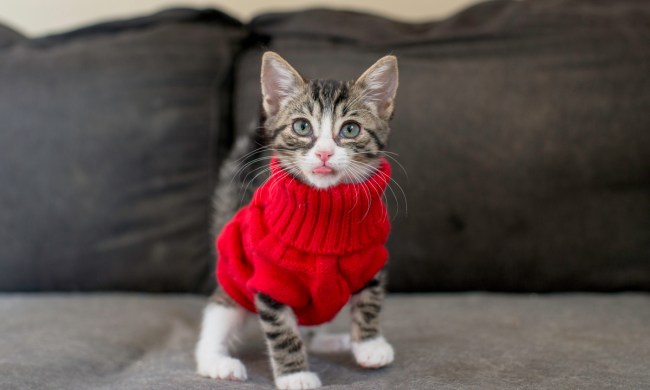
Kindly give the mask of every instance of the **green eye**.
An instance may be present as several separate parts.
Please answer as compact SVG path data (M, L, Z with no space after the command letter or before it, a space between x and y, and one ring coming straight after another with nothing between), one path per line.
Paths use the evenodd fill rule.
M350 122L343 125L340 131L340 135L345 138L353 138L357 137L360 133L360 125L356 123L352 122Z
M310 124L307 120L303 119L298 119L293 122L292 128L295 133L300 136L306 136L310 134L312 130Z

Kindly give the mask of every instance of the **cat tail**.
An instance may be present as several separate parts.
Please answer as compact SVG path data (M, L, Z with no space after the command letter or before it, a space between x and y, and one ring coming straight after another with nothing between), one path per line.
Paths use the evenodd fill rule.
M267 143L263 131L260 127L256 126L248 132L237 137L229 154L221 165L218 176L218 181L212 198L213 212L211 231L211 236L214 241L222 229L233 217L240 208L250 202L255 191L269 175L260 168L269 162L264 157ZM257 173L261 174L256 177Z

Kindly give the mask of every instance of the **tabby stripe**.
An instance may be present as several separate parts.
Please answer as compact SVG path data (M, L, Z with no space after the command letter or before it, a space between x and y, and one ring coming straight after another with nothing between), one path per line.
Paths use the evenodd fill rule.
M304 362L302 359L300 360L289 362L283 362L283 368L285 369L284 373L290 373L303 370Z
M266 337L271 340L276 340L277 338L286 334L285 332L277 331L266 332Z
M301 348L301 342L300 341L290 337L275 344L272 346L276 349L287 349L292 346L295 346L297 343Z
M303 346L301 341L289 339L277 345L272 346L276 350L285 350L286 352L287 353L292 354L301 351Z
M376 319L378 315L378 313L376 312L371 312L363 311L362 313L365 322L369 323Z
M335 111L336 109L340 104L348 99L348 94L346 89L342 89L339 93L334 102L333 106Z
M377 327L361 326L359 328L362 332L362 334L377 334L378 332L378 331Z
M366 285L365 288L371 288L379 286L381 283L379 279L373 278L375 279L370 280Z
M274 313L272 313L264 311L260 311L259 314L260 318L265 322L267 322L273 325L279 326L280 324L278 316Z
M281 303L275 300L269 296L265 294L258 294L259 299L267 306L272 309L278 310L285 306Z
M296 344L288 349L287 348L287 352L291 353L295 353L301 351L303 347L302 343L298 344Z
M271 140L273 140L289 125L285 124L284 124L273 130L272 131Z
M304 108L305 107L307 112L311 114L313 113L313 104L311 100L307 100L304 104Z
M374 130L368 129L366 128L365 130L369 133L372 138L373 138L377 145L380 150L383 150L385 146L380 140Z
M322 112L324 107L320 97L321 88L319 84L314 83L312 86L312 99L319 105L320 109L321 113Z
M364 303L359 303L355 306L360 309L371 308L377 311L379 311L381 310L381 306L379 304L375 303L367 302L362 302Z

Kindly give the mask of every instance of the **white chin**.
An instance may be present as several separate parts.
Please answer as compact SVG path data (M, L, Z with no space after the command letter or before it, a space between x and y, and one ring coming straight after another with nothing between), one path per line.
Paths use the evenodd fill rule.
M318 174L310 173L306 175L308 180L314 187L322 189L328 188L339 184L340 180L340 175L336 174Z

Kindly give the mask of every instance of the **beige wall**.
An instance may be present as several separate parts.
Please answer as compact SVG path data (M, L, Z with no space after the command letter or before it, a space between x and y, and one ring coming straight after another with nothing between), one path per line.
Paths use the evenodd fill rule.
M399 0L395 1L385 0L364 0L353 2L349 0L337 0L319 1L297 0L264 1L260 0L201 1L170 0L0 0L0 21L8 24L26 34L34 36L65 30L98 21L143 14L176 5L219 8L244 21L257 13L273 10L297 9L316 6L360 10L389 16L397 19L416 22L444 17L478 0Z

